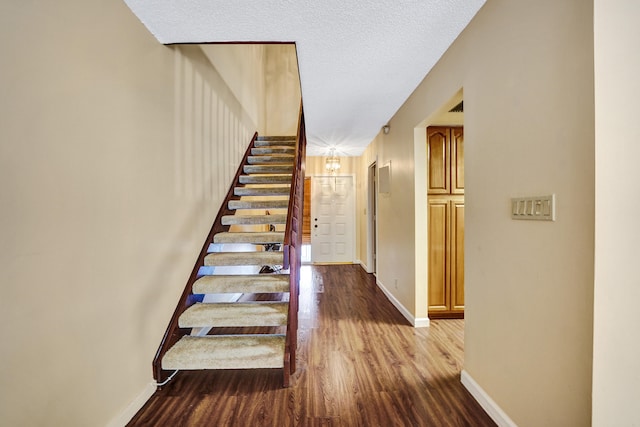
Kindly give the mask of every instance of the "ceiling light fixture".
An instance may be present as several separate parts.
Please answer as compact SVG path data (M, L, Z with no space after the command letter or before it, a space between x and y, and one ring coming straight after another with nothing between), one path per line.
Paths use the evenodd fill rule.
M341 167L340 162L340 158L335 155L335 147L330 150L329 158L328 156L325 161L325 166L326 170L330 172L331 174L335 174L340 168Z

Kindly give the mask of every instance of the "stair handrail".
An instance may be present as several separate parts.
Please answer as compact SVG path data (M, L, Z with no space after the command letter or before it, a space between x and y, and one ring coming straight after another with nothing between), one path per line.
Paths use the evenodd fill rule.
M214 235L221 232L228 231L229 226L222 225L222 217L226 215L232 215L233 211L228 208L229 201L234 200L239 200L241 197L234 195L234 188L245 185L240 183L240 177L243 173L243 167L246 163L259 133L255 132L248 146L241 162L232 181L228 192L219 210L188 279L182 294L171 318L161 342L152 363L153 375L157 383L161 383L169 377L168 372L163 370L161 366L162 359L167 351L183 336L187 334L187 331L178 327L178 320L181 314L189 307L197 302L201 302L203 296L192 293L193 284L199 278L199 274L200 267L204 265L204 259L209 251L209 246L213 243Z
M287 216L283 247L283 268L289 270L290 287L289 292L289 300L288 319L285 343L284 368L284 386L289 385L289 375L295 373L296 369L297 336L298 324L299 284L301 261L302 231L304 196L304 180L306 168L305 160L306 156L306 135L303 108L301 103L299 115L294 162Z

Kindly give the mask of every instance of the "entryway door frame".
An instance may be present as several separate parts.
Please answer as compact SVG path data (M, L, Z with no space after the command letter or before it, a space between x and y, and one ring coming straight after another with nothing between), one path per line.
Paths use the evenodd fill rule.
M368 166L367 173L368 188L367 201L367 249L366 272L376 274L377 270L377 193L378 189L377 176L377 158Z
M338 263L345 262L351 263L355 262L356 230L356 218L355 214L356 200L356 179L355 174L345 174L341 175L311 175L311 261L321 263L325 262L329 263L334 262ZM317 214L316 214L318 207L316 201L316 192L318 189L318 178L336 179L345 178L350 178L351 182L351 190L349 194L350 199L348 203L348 208L346 214L348 215L349 231L351 236L349 244L350 248L347 255L348 259L332 261L318 261L318 250L317 243L314 244L314 238Z

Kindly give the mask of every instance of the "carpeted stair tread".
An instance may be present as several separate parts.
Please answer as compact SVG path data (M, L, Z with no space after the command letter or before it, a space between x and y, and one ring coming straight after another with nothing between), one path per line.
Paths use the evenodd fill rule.
M290 194L291 188L290 186L272 186L268 187L234 187L234 195L239 196L287 196Z
M284 293L289 292L290 278L289 274L256 274L254 275L214 275L201 277L193 284L193 293L198 294L227 293Z
M214 243L251 243L256 244L279 243L284 243L284 232L222 232L214 235Z
M228 206L229 210L246 209L288 209L289 201L285 199L283 200L233 200L229 201Z
M279 251L258 251L256 252L213 252L205 256L204 263L205 266L244 266L255 265L262 266L281 265L283 264L284 256L283 252Z
M298 138L295 136L259 136L253 145L255 147L267 147L273 145L278 145L295 146Z
M254 144L254 147L258 148L274 146L288 146L295 147L296 143L295 139L291 140L256 140Z
M272 173L276 174L293 173L293 164L286 165L276 164L271 164L267 165L263 164L264 165L244 165L243 168L244 173L248 174L259 173Z
M220 327L243 327L260 326L271 327L282 326L287 324L288 307L288 302L275 301L267 301L263 302L231 303L197 303L191 306L180 315L179 322L179 328Z
M294 155L295 151L295 147L289 146L270 146L266 147L257 147L251 149L251 154L256 156L259 155L282 154L289 154Z
M284 140L292 140L296 141L297 137L296 135L260 135L255 139L258 141L265 141Z
M288 165L293 163L294 156L286 154L273 154L271 155L258 155L248 156L247 163L251 165L268 164L284 164Z
M221 218L222 225L234 225L238 224L245 225L274 224L285 224L287 219L287 214L271 214L269 215L226 215Z
M184 336L165 354L162 360L162 370L239 369L284 368L285 335L264 335L229 335L196 337L192 336Z
M239 178L239 182L242 184L278 184L291 183L292 178L292 174L271 174L269 175L241 175Z

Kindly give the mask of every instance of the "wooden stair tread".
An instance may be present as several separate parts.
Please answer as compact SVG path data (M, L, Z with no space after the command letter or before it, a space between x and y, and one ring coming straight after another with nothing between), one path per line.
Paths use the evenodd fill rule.
M267 301L265 302L229 303L197 303L191 306L180 315L179 322L179 328L214 327L240 327L263 326L283 326L287 324L288 306L288 302L275 301Z
M254 275L214 275L201 277L193 284L193 293L199 294L220 293L285 293L289 292L290 280L289 274L256 274Z
M256 244L277 243L284 243L284 232L221 232L214 235L214 243L252 243Z
M264 265L282 265L284 260L284 254L280 251L259 251L255 252L218 252L210 253L205 256L204 263L205 266L222 266L255 265L263 266Z
M264 335L229 335L196 337L192 336L184 336L165 354L162 360L162 370L239 369L284 368L285 335Z
M287 209L289 202L286 198L282 200L233 200L229 201L228 207L232 210L243 209Z
M228 215L222 216L221 221L222 225L249 225L272 224L286 224L287 214L271 214L269 215Z

